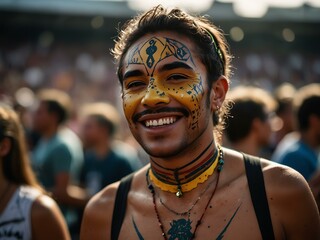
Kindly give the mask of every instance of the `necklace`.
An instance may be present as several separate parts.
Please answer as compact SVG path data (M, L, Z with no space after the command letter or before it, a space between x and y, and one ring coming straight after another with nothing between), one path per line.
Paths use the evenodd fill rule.
M206 149L203 150L200 155L189 163L181 167L175 169L167 168L164 167L160 165L152 159L151 160L154 164L161 168L165 170L174 171L181 170L193 164L194 163L205 154L205 152L209 149L213 142L213 139L206 148Z
M220 155L219 164L217 167L217 171L218 173L216 182L214 190L213 190L209 199L199 219L196 224L195 229L190 240L195 238L196 232L197 231L199 226L201 223L207 209L210 203L214 196L217 189L220 177L220 172L222 171L224 163L222 150L220 150ZM157 217L158 223L162 233L162 237L166 240L168 239L165 233L164 226L160 217L160 215L157 207L155 195L155 191L152 185L153 184L149 184L148 175L149 170L148 172L147 170L147 175L146 173L148 187L152 195L153 200L153 204L155 212ZM194 205L198 202L196 201ZM192 209L194 206L190 208Z
M186 215L190 216L190 213L195 206L200 200L202 197L206 192L214 181L215 179L213 181L208 184L204 190L199 196L196 200L187 211L183 212L178 212L174 210L164 203L159 195L158 196L160 203L169 211L174 214L178 216L186 216Z
M154 175L155 176L162 182L169 184L174 185L180 182L180 184L184 184L189 182L196 178L208 169L213 162L214 164L214 162L218 156L218 152L215 148L207 154L201 162L199 162L188 170L179 170L179 168L176 169L172 171L164 171L160 169L156 166L152 165L152 171Z
M223 164L222 163L223 153L219 145L218 148L215 152L213 156L205 158L205 160L198 164L194 168L190 169L197 173L200 171L200 173L187 182L182 185L178 176L174 176L177 180L178 184L166 183L165 181L153 168L148 170L148 172L150 179L154 184L156 186L162 190L170 192L175 193L178 198L180 198L183 196L183 192L187 192L192 190L197 187L199 183L205 182L213 173L216 167L218 166L218 169L222 169ZM177 171L175 171L175 175L179 175ZM193 173L189 175L194 175Z

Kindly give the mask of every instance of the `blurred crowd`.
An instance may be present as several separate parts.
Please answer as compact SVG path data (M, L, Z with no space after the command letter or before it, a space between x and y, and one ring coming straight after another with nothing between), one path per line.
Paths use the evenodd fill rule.
M18 116L26 137L27 148L22 154L27 155L37 180L40 184L58 204L66 222L73 239L77 239L83 210L90 197L107 185L138 169L147 163L147 157L130 135L120 110L120 90L111 56L106 52L99 51L100 47L96 45L78 45L66 46L62 44L48 47L43 42L35 46L27 44L1 50L0 61L0 91L1 109L5 109L4 104L12 106ZM306 178L318 202L320 194L320 84L320 60L312 56L290 55L284 58L267 53L259 54L239 54L234 61L235 72L231 90L228 96L230 107L223 136L223 145L250 154L264 157L296 169ZM1 132L1 142L7 136ZM27 182L16 182L16 184L31 184Z

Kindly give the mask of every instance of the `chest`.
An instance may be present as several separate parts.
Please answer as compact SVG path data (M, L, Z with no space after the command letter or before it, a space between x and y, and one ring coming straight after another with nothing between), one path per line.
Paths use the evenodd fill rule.
M220 194L210 201L207 208L208 198L201 199L194 205L184 205L178 206L168 202L164 204L158 199L156 199L156 210L151 198L146 198L140 207L135 208L129 206L119 239L174 239L178 240L197 239L261 239L261 235L254 211L251 202L250 194L246 192L240 192L232 196L225 195L223 191ZM164 234L166 238L162 236Z

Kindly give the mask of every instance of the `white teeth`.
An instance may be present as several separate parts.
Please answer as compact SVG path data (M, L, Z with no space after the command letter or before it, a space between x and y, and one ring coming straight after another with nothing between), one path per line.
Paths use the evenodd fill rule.
M155 120L149 120L145 121L145 126L148 127L153 127L165 125L171 124L177 121L176 117L165 117L167 118L162 118Z

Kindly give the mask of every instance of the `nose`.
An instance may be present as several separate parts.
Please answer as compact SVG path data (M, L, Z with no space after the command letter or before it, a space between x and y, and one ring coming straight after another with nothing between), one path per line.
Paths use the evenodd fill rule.
M162 89L154 78L151 78L147 89L146 93L141 102L144 106L152 107L156 107L162 104L167 104L170 102L170 98L168 96L165 92L163 88Z

